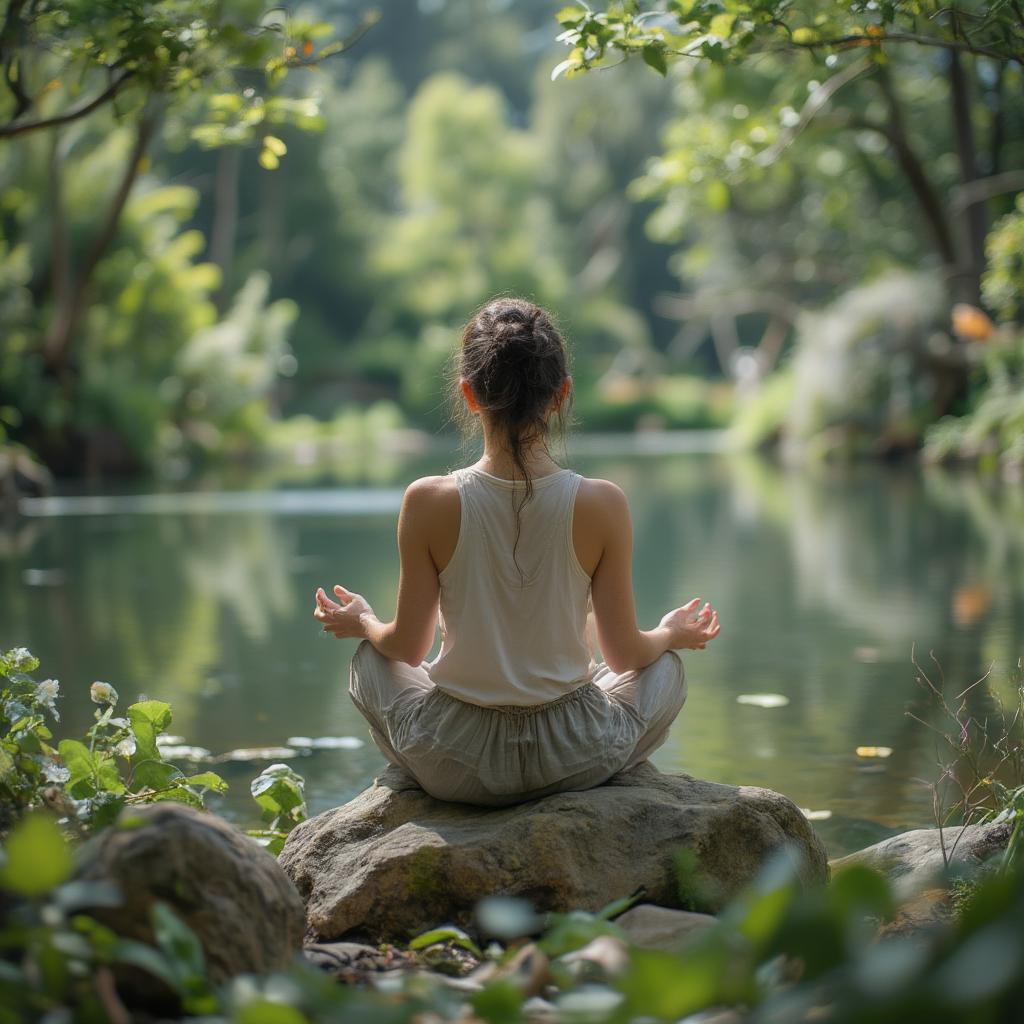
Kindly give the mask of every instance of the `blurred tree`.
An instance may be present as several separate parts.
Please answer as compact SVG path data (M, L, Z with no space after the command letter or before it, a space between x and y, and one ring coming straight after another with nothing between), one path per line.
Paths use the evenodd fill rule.
M849 5L818 3L796 6L775 0L752 3L676 0L644 12L636 2L611 4L606 12L596 13L583 6L565 8L556 16L565 29L561 37L573 50L552 74L579 72L636 53L659 74L667 74L669 57L683 56L699 64L752 66L747 82L755 81L770 103L739 104L715 134L704 133L704 164L717 162L717 175L706 177L709 202L725 211L742 187L765 176L788 150L791 165L807 155L806 145L820 147L821 136L808 142L809 128L879 138L913 196L955 298L978 301L987 227L986 200L1024 188L1024 174L999 174L1005 159L1007 106L1012 96L1019 97L1024 49L1024 26L1018 5L1010 3L936 3L860 0ZM936 127L929 114L947 125L957 173L951 182L945 166L935 166L921 136ZM695 167L682 144L671 145L657 174L666 187L688 180ZM930 110L937 76L945 80L940 110ZM979 122L985 126L990 146L982 153L975 133ZM854 84L867 87L850 98ZM880 149L861 142L862 150Z
M149 153L157 137L187 134L207 147L259 139L261 165L274 168L287 147L275 133L277 125L319 126L315 100L278 94L290 69L315 65L346 48L351 40L331 40L332 25L294 18L281 8L267 10L262 0L175 0L168 2L94 0L64 2L8 0L0 23L0 62L4 88L0 95L0 143L21 148L46 135L45 211L49 226L45 262L34 265L33 292L36 307L45 312L32 353L38 355L41 375L60 397L49 406L57 421L33 423L31 405L21 429L43 447L50 446L49 459L75 470L77 447L62 426L74 423L84 370L76 355L100 266L115 243L132 190L149 163ZM105 147L112 121L124 127L114 135L131 140L75 224L69 220L67 192L75 187L72 172L91 149ZM221 216L216 251L225 261L231 245L230 212ZM15 154L12 164L38 163L41 149L33 145L24 156ZM5 232L19 221L19 210L8 202ZM221 195L230 203L229 168Z

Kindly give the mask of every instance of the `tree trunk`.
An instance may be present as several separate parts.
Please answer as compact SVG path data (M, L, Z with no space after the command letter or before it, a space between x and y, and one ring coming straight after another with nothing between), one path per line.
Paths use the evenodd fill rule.
M884 66L878 66L876 79L886 100L889 113L888 123L884 125L863 124L883 133L893 148L898 164L912 191L930 229L936 249L942 261L947 278L951 281L954 295L957 291L956 281L958 277L957 256L953 235L941 201L926 172L924 166L913 149L907 131L901 105L888 72Z
M948 57L953 126L960 172L961 187L966 187L978 179L977 154L971 115L971 100L969 82L959 53L950 49ZM985 239L987 231L987 215L984 201L976 201L965 206L962 217L964 240L964 258L960 260L963 296L968 301L979 305L981 290L980 283L985 261Z
M139 120L134 144L101 228L76 274L66 267L67 281L63 295L55 295L55 309L43 345L44 364L49 375L57 379L65 395L70 398L73 390L70 369L72 351L88 304L89 293L96 268L115 240L121 217L133 186L139 174L142 161L154 136L160 115L158 105L151 99L147 103Z

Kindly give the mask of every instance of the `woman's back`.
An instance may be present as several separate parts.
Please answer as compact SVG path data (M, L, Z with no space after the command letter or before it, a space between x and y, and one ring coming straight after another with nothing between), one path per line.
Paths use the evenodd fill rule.
M535 705L555 699L592 678L597 668L585 639L591 579L578 560L573 543L573 512L582 477L568 468L532 480L532 497L522 505L523 485L470 467L449 474L457 486L460 506L458 537L451 557L439 574L442 649L428 668L431 680L441 689L465 701L482 705ZM520 504L518 533L515 513Z

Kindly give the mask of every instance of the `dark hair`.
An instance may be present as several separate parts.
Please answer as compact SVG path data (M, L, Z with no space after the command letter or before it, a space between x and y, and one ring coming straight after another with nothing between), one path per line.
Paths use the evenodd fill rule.
M527 444L540 437L546 448L550 425L549 411L569 371L569 358L566 344L549 313L533 303L519 298L498 297L484 304L466 324L451 373L451 395L455 418L469 435L476 421L464 404L458 382L463 378L468 382L476 400L500 432L515 466L526 485L522 499L516 507L516 534L513 557L521 534L521 510L533 495L533 486L524 459ZM564 432L570 398L559 404L556 414L559 435Z

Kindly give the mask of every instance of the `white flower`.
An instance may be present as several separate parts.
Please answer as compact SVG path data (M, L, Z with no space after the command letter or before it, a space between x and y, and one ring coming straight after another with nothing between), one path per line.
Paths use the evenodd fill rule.
M113 751L117 756L130 757L136 752L136 742L134 734L130 733L114 746Z
M10 667L18 672L23 669L34 660L30 651L24 647L20 647L12 650L8 653L8 659Z
M52 763L45 765L43 774L48 781L56 783L62 783L67 782L71 776L70 770L65 767Z
M92 701L98 704L108 704L113 705L117 703L118 695L115 689L108 683L100 681L95 681L91 684L90 691L90 696Z
M35 695L36 701L46 707L54 716L59 722L59 715L54 704L59 695L59 681L55 679L47 679L37 684Z

